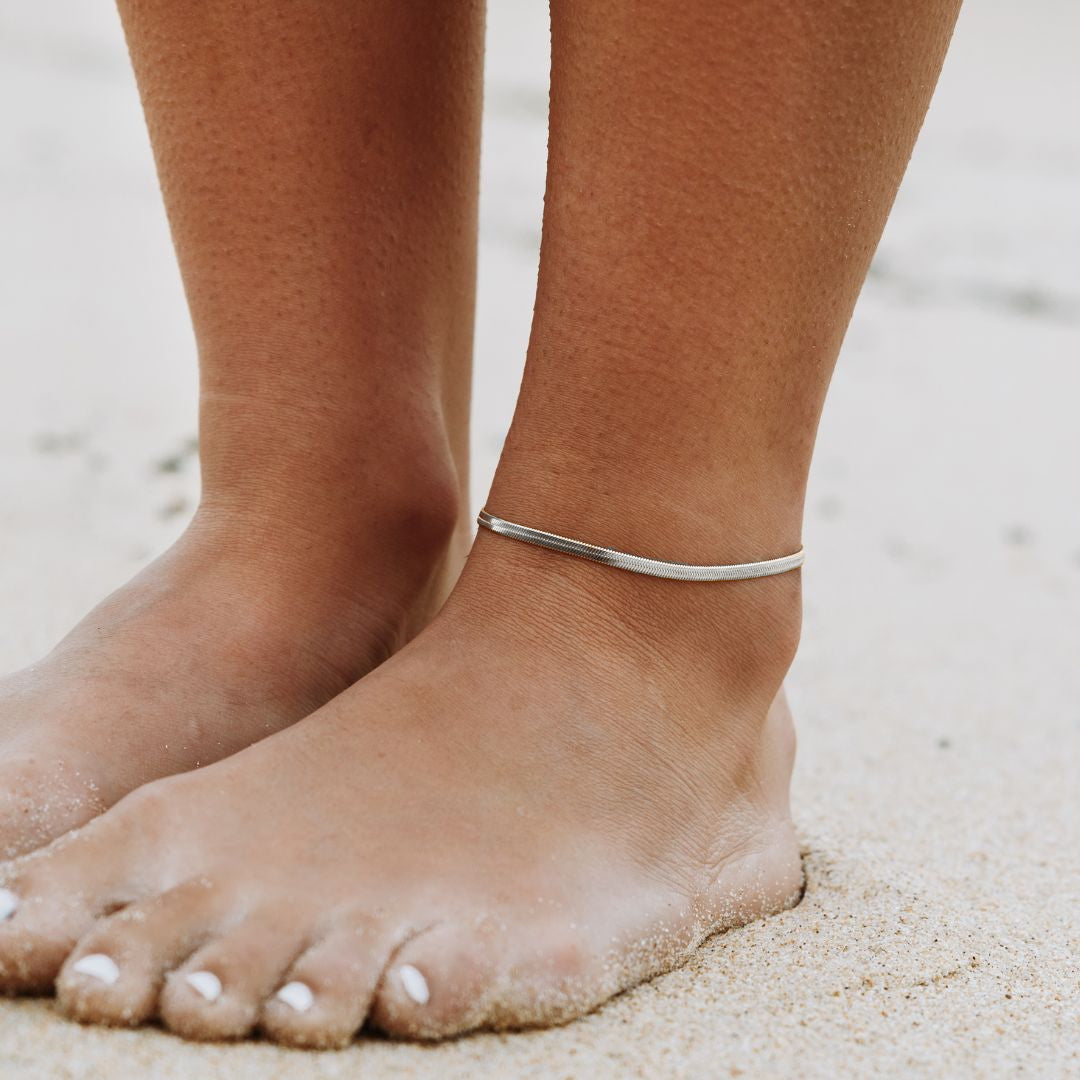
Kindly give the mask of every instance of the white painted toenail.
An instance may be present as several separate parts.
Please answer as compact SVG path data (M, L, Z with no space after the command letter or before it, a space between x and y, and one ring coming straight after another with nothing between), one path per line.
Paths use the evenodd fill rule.
M19 905L18 897L12 892L5 888L0 888L0 922L4 921L11 917L17 909Z
M207 971L197 971L185 975L186 983L207 1001L213 1003L222 995L222 985L220 979L214 973Z
M429 987L423 974L414 966L406 964L400 966L398 970L403 989L407 996L417 1004L426 1005L430 997Z
M73 972L91 977L107 985L114 985L119 977L119 968L112 958L104 954L89 954L76 961L72 968Z
M291 981L279 989L276 995L277 999L281 1001L299 1013L304 1013L312 1007L314 1000L314 994L307 984L299 981Z

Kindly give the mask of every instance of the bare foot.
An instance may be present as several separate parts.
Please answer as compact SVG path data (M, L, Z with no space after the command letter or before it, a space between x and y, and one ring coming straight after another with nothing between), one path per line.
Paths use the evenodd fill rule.
M416 515L402 517L398 530L372 509L348 544L334 544L290 529L251 521L226 521L221 514L201 515L174 548L96 608L43 661L0 681L0 856L8 857L33 849L82 824L145 782L217 761L309 714L395 651L424 624L441 601L461 558L450 554L453 519L418 529Z
M297 1046L341 1046L366 1023L394 1036L432 1038L484 1027L504 1028L565 1021L684 959L709 934L783 909L797 901L803 879L787 801L795 738L779 688L795 648L799 619L798 574L749 582L702 584L655 581L481 535L456 593L432 625L398 655L308 719L212 767L145 786L77 833L8 867L0 902L10 917L0 925L0 983L10 992L57 989L63 1009L83 1021L130 1025L157 1016L173 1031L192 1038L236 1038L258 1028L277 1041Z

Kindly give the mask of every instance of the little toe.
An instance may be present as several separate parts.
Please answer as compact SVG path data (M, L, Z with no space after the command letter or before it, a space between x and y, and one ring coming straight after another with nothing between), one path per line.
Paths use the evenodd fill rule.
M0 923L0 993L48 993L66 958L79 940L94 924L98 917L122 906L126 902L111 891L101 891L89 884L84 888L59 886L33 872L9 877L0 899L0 906L8 913Z
M207 880L196 880L181 885L156 898L130 906L100 921L81 939L68 958L56 982L59 1006L70 1016L81 1021L118 1025L135 1025L157 1014L159 996L166 973L184 960L209 937L219 920L220 894Z
M371 1010L371 1025L392 1037L416 1039L439 1039L474 1029L485 1024L493 998L498 995L498 963L500 932L490 922L472 926L444 924L410 939L393 957L383 972Z
M4 890L0 905L8 914L0 923L0 993L48 992L68 954L101 916L116 911L136 899L140 890L136 850L149 827L149 819L122 809L123 804L87 826L54 842L51 846L8 864L0 875L0 885ZM135 812L148 801L128 796Z
M5 890L2 902L11 912L0 925L0 992L11 994L49 992L65 959L78 940L93 924L106 905L97 902L97 898L81 893L57 896L38 892L25 880L14 879Z
M240 1038L250 1033L258 1021L264 1000L282 985L282 978L306 943L306 928L293 908L257 912L240 923L234 918L231 928L190 956L182 966L167 975L160 999L159 1015L168 1028L185 1037L200 1040L223 1040Z
M281 984L264 1004L260 1025L263 1032L274 1041L291 1046L318 1049L340 1048L348 1045L364 1024L384 965L394 943L375 923L362 922L336 929L303 953L284 977Z

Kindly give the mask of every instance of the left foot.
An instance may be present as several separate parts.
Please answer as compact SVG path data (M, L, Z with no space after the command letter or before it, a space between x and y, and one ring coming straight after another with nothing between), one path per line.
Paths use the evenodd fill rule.
M646 579L482 535L461 582L437 621L397 656L304 722L211 767L147 785L77 833L8 866L0 906L14 910L0 926L0 986L12 992L57 989L62 1008L80 1020L131 1025L155 1016L187 1038L236 1038L259 1028L276 1041L299 1046L343 1046L366 1023L394 1036L434 1038L482 1027L506 1028L563 1021L586 1012L621 990L680 963L706 935L781 910L797 901L803 878L787 800L795 737L780 688L798 636L798 574L736 583L692 584Z

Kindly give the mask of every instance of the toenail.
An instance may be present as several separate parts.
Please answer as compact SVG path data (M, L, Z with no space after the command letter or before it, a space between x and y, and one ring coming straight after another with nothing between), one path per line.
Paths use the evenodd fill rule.
M18 897L12 892L5 888L0 888L0 922L5 921L13 915L18 907Z
M112 958L104 954L89 954L76 961L72 968L73 972L93 978L107 985L112 985L119 979L119 968Z
M196 971L185 975L186 983L207 1001L213 1003L222 995L222 985L220 979L214 973L207 971Z
M406 964L400 966L398 971L402 986L406 995L417 1004L424 1005L429 1001L430 993L427 982L423 974L414 966Z
M297 1012L304 1013L310 1009L314 1001L314 994L307 984L299 981L291 981L280 988L276 995L277 999L289 1006Z

